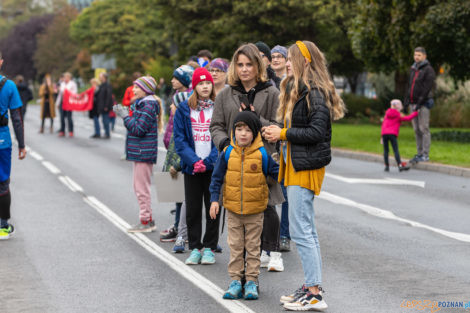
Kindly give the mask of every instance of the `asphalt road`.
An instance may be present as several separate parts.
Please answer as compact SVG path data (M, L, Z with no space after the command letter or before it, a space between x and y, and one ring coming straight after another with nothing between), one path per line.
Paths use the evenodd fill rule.
M294 244L292 252L283 253L285 272L269 274L262 269L260 277L261 292L259 301L225 301L220 299L220 292L228 287L227 266L229 255L225 230L219 242L224 249L223 254L216 254L216 265L187 267L178 261L184 261L188 253L177 255L171 253L173 244L159 242L158 232L140 236L127 235L123 230L126 225L138 222L138 207L132 188L132 163L120 160L124 150L125 131L118 119L112 140L94 140L89 138L92 133L92 122L86 114L74 113L75 138L58 138L56 134L39 134L39 111L37 106L29 106L25 124L26 142L30 152L25 160L18 161L15 147L12 174L12 220L17 230L14 239L0 242L0 312L209 312L283 312L278 302L280 295L296 289L303 281L302 269ZM321 195L314 204L323 260L323 285L329 312L361 313L368 312L431 312L431 308L403 307L404 301L470 301L470 180L432 172L418 171L384 173L380 164L335 157L329 167ZM159 231L171 225L174 218L169 212L175 205L169 203L158 203L154 189L152 193L154 217ZM160 170L165 152L160 150L155 171ZM441 308L439 312L468 312L470 310Z

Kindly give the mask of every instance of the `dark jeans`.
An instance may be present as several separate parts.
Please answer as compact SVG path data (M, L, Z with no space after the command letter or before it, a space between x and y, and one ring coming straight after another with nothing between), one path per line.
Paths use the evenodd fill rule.
M262 240L261 249L267 251L272 251L279 252L279 238L280 224L279 217L277 213L276 208L268 205L267 209L264 212L263 230L261 236Z
M110 118L108 114L106 113L102 114L101 113L103 126L105 132L105 136L109 137L110 135ZM94 123L95 135L96 135L100 136L101 134L99 119L99 116L95 116L93 117Z
M182 203L176 203L175 220L174 228L177 229L178 229L178 227L180 219Z
M282 238L286 238L290 239L289 227L288 210L288 205L287 190L285 186L284 185L284 181L281 182L281 187L285 200L282 204L281 222L280 225L280 237Z
M72 111L66 111L62 110L62 105L59 110L60 112L60 132L65 132L65 119L67 119L68 129L69 132L73 132L73 128Z
M215 220L211 219L209 214L210 210L210 197L209 186L211 181L212 171L207 171L204 173L198 173L194 175L184 174L185 197L187 213L186 218L188 232L189 250L197 249L208 248L216 250L219 237L219 229L220 211ZM202 228L202 209L203 201L205 206L206 226L204 237L201 244Z
M383 135L382 138L383 138L384 156L384 161L386 166L389 166L389 159L388 161L389 153L389 142L391 143L394 153L397 164L398 165L402 164L401 163L400 154L399 154L397 137L394 135Z

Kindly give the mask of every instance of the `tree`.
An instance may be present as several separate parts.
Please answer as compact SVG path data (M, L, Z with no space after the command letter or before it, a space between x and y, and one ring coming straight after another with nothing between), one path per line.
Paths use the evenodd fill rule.
M428 50L428 57L434 67L438 69L440 65L447 64L451 69L449 73L457 80L467 79L470 75L470 44L470 5L468 1L462 0L454 0L446 2L427 0L403 1L381 0L358 0L358 13L350 29L353 51L362 60L370 71L389 73L395 71L395 93L404 94L407 80L407 75L412 58L414 47L423 46Z
M87 48L92 53L104 53L115 56L119 67L129 73L138 70L142 70L142 62L148 59L158 53L167 53L168 49L162 40L162 34L163 26L159 11L154 8L147 6L139 1L127 0L104 0L93 2L90 7L84 9L78 17L71 25L70 33L72 38L78 42L83 48Z
M0 50L2 52L5 62L2 68L5 74L11 77L22 74L27 80L36 78L37 71L33 60L33 56L36 50L36 36L43 31L51 21L53 17L52 15L44 15L37 17L33 17L26 22L16 25L10 32L8 36L0 41Z
M57 78L62 73L70 70L74 63L80 48L69 36L69 30L71 21L75 19L79 12L73 6L65 6L55 15L52 21L45 30L45 31L37 36L37 49L34 55L35 66L40 74L50 73Z
M35 0L2 0L0 7L0 39L6 37L11 29L18 24L26 22L33 16L39 16L54 12L67 3L67 0L43 0L39 1Z
M230 58L238 46L245 42L256 42L260 40L265 42L272 47L277 44L288 46L298 40L309 40L315 42L326 55L333 73L353 76L362 71L363 64L354 57L347 34L349 22L354 14L355 0L345 1L334 0L326 2L321 0L286 0L268 1L246 0L222 0L214 1L208 6L207 1L199 0L140 0L148 5L157 7L164 19L165 30L164 35L166 40L175 43L178 48L178 58L183 61L190 55L196 54L199 49L209 49L216 55L221 57Z

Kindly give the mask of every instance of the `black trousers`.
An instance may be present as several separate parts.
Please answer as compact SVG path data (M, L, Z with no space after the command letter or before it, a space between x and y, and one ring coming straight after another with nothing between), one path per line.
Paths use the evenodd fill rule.
M275 207L268 205L267 209L264 212L264 218L263 225L261 249L267 251L273 251L278 252L279 250L280 223L280 220Z
M401 161L398 146L397 136L393 135L383 135L382 138L383 138L384 156L384 161L386 166L389 166L389 159L388 161L389 153L389 142L391 143L394 153L397 164L397 165L401 165Z
M0 196L0 219L8 220L11 216L10 217L10 212L11 196L10 191L7 192Z
M219 236L219 229L220 211L215 220L212 220L209 214L210 212L210 195L209 188L211 180L212 171L208 171L204 173L198 173L194 175L184 174L185 197L186 205L186 220L188 232L189 250L207 248L215 250L217 247ZM205 207L206 225L205 234L201 243L202 229L202 209L203 201Z
M69 132L73 132L73 128L72 111L65 111L62 109L62 105L61 105L59 110L60 112L60 132L65 132L65 119L67 119L68 126L68 130Z

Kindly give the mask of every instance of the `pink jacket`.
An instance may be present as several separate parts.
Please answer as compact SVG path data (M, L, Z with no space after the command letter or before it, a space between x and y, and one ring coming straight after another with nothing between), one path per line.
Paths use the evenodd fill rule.
M398 137L399 133L400 126L402 121L409 121L411 120L418 115L418 111L416 111L411 114L407 116L401 116L400 112L399 111L395 109L389 108L386 112L384 119L382 124L381 135L394 135Z

